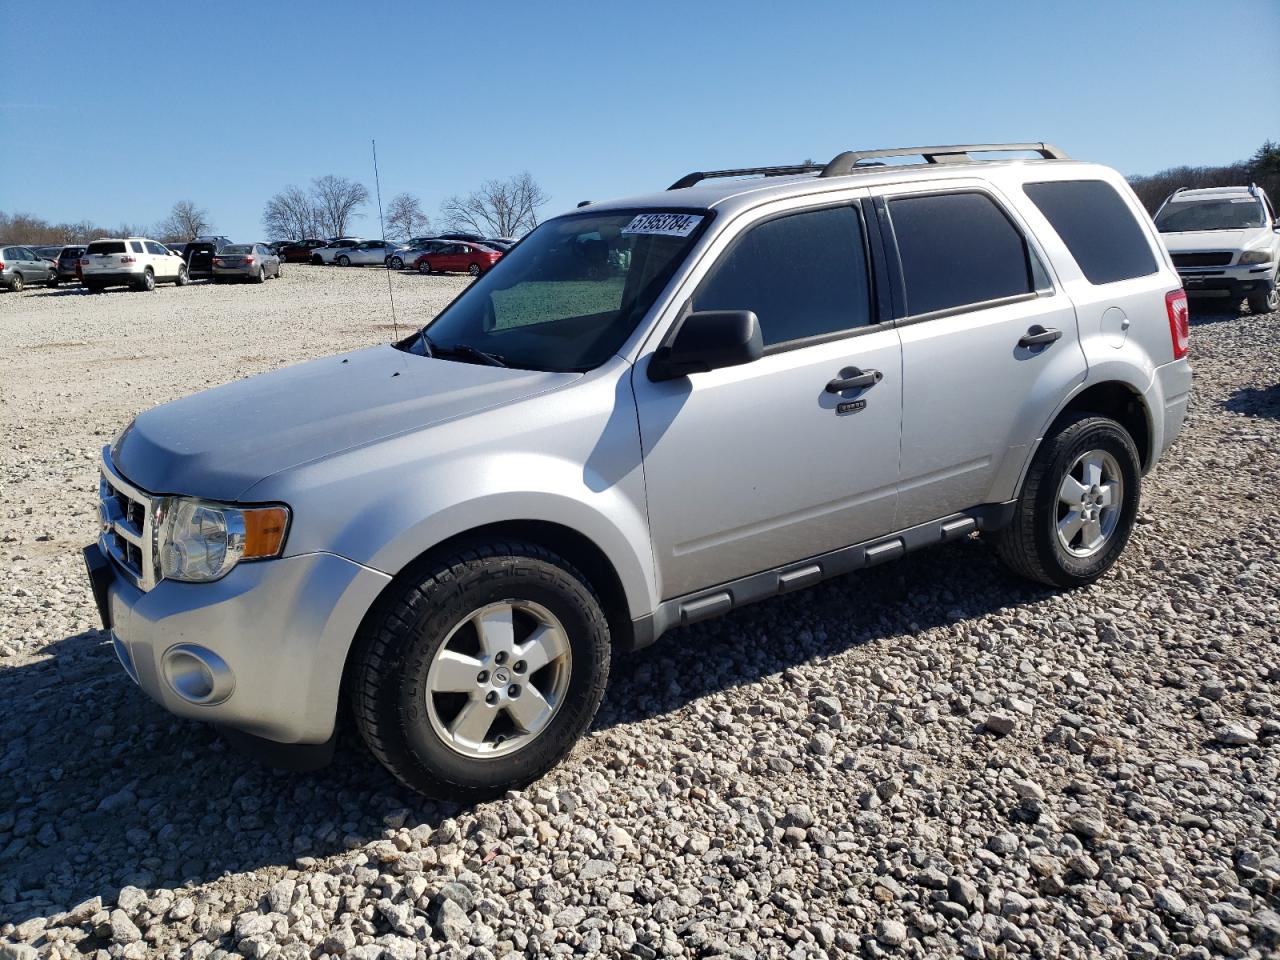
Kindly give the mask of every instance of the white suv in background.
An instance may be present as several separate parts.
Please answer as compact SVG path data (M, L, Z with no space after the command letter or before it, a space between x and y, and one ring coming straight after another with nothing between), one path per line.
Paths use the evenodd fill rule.
M1154 219L1189 297L1226 296L1235 304L1246 297L1253 313L1266 313L1280 309L1280 221L1266 192L1253 185L1196 189L1179 188L1164 201Z
M180 287L188 282L187 266L183 258L157 242L139 236L120 239L98 239L89 244L79 261L83 286L90 292L98 292L108 286L130 286L137 290L150 291L160 282L172 282Z

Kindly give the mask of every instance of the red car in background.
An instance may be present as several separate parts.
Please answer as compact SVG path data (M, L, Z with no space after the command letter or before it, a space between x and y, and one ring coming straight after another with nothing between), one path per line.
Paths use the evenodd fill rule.
M415 259L414 266L420 274L427 274L437 272L469 272L474 278L490 269L503 256L502 252L471 242L455 241L435 251L424 252Z

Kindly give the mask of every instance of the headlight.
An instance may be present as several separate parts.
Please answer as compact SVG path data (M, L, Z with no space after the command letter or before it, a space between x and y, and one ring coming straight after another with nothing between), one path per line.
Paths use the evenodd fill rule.
M1242 253L1238 262L1239 265L1262 264L1270 262L1272 256L1267 250L1259 249L1257 250L1248 250Z
M282 550L289 521L289 509L283 506L241 508L189 498L171 497L161 502L156 519L156 550L160 577L191 582L206 582L220 579L242 560L263 559L278 556Z

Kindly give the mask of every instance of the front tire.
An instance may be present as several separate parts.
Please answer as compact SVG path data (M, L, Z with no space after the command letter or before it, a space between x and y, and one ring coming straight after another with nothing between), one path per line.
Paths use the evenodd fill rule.
M179 269L178 275L175 280L175 285L181 287L186 285L189 281L188 273L186 267L182 265Z
M390 268L398 271L404 269L404 264L402 258L398 256L394 256L390 259L389 264Z
M405 785L429 795L475 800L525 786L560 763L589 725L603 696L611 655L610 634L599 601L584 577L560 556L531 543L507 542L476 546L429 564L389 594L362 627L351 676L350 696L359 731L376 757Z
M350 266L351 262L348 256L343 255L338 257L336 261L337 265L342 267L346 267Z
M59 277L55 276L51 277L47 283L48 288L53 289L58 288L60 281Z
M1010 525L994 537L998 558L1013 572L1028 579L1066 590L1093 583L1115 564L1130 537L1140 500L1141 468L1137 448L1127 431L1117 422L1105 417L1083 414L1070 419L1042 443L1029 470Z
M1271 288L1260 293L1251 294L1248 298L1248 303L1253 314L1260 314L1274 312L1280 309L1280 268L1272 279Z

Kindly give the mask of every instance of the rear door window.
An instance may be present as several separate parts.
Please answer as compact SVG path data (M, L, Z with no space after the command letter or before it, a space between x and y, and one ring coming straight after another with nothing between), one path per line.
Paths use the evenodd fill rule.
M1157 264L1146 234L1125 202L1110 184L1099 180L1028 182L1023 189L1061 238L1089 282L1096 285L1151 275L1157 271Z
M893 198L887 203L900 257L906 291L907 315L916 316L1034 293L1036 282L1026 242L1020 230L989 195L974 191Z
M852 330L872 323L870 284L860 214L852 207L844 206L791 214L750 227L721 258L693 297L695 310L750 310L757 314L765 347Z

